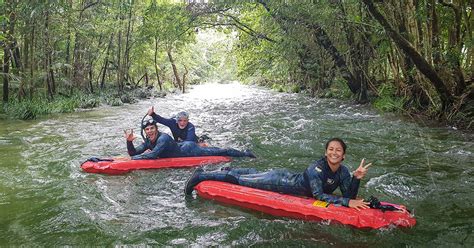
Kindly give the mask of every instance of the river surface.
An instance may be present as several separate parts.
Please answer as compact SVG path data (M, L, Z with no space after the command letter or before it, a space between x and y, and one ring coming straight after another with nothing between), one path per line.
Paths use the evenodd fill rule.
M136 104L117 107L101 107L93 110L52 116L34 121L0 120L0 245L15 246L98 246L144 245L161 246L288 246L383 247L423 246L432 247L474 247L474 149L473 134L447 128L429 127L411 122L392 115L381 115L368 107L337 100L308 98L297 94L278 93L257 87L235 84L194 86L189 93L142 101ZM359 196L366 197L373 195L384 201L404 204L415 213L418 224L412 228L387 228L380 230L362 230L342 225L280 218L199 198L185 199L183 191L184 183L194 169L169 169L137 171L117 176L84 173L80 168L80 163L92 156L125 156L127 152L122 130L133 127L138 134L140 121L150 105L155 105L155 111L166 118L181 110L188 110L199 134L206 134L211 137L210 143L214 146L253 150L258 159L238 158L227 164L207 166L207 170L217 169L223 166L254 167L260 170L287 168L300 173L312 162L324 155L324 142L334 136L343 138L348 144L345 164L354 170L362 158L374 164L361 184ZM159 127L163 131L170 132L164 127Z

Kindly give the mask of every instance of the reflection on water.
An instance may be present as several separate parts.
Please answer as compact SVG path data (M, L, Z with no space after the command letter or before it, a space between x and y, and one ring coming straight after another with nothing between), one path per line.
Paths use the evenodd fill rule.
M473 135L441 128L428 128L387 115L382 116L370 108L336 100L307 98L296 94L277 93L251 86L211 84L196 86L189 93L144 101L137 104L118 107L103 107L91 111L51 116L46 119L31 121L1 121L0 134L0 243L7 245L117 245L128 244L169 245L229 245L244 246L253 245L312 246L316 245L357 246L406 246L428 244L438 246L474 244L472 235L474 211L473 203ZM361 197L374 195L385 201L405 204L416 213L418 225L412 229L358 230L346 226L278 218L201 199L184 199L183 184L193 169L168 169L133 172L122 176L109 176L83 173L78 165L91 156L110 156L127 155L122 130L132 128L139 134L139 122L151 104L155 106L155 111L168 118L182 109L189 112L199 134L210 135L212 145L240 149L251 148L259 159L236 159L227 165L212 165L209 169L230 166L257 167L260 171L279 167L301 172L313 161L323 155L325 141L333 136L342 137L348 144L346 164L354 170L363 157L374 163L360 190ZM169 132L165 127L160 127L161 131Z

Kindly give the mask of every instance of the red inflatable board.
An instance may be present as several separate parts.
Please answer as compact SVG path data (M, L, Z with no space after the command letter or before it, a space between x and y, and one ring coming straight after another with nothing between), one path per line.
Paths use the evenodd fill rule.
M355 209L336 205L312 199L288 195L262 190L222 182L212 181L203 181L196 186L195 189L200 197L211 199L224 203L238 206L263 212L272 215L307 220L319 221L326 220L332 221L360 228L371 228L375 229L392 226L411 227L416 224L416 220L411 214L406 211L389 211L383 212L378 209L365 209L359 211ZM389 204L399 208L406 208L404 206L382 202L382 204Z
M169 168L186 167L191 167L209 164L223 163L232 161L230 157L220 156L201 156L199 157L190 157L168 158L161 158L150 160L132 160L129 158L113 158L113 161L101 161L97 162L89 161L84 162L81 166L83 170L90 173L110 174L112 175L123 174L132 170L151 169Z

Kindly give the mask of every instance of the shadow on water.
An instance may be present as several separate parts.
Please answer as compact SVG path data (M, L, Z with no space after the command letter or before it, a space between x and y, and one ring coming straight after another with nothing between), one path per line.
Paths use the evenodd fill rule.
M1 121L0 134L0 243L6 245L128 245L158 245L177 246L181 245L280 246L310 246L317 245L343 247L404 246L470 246L474 245L473 230L474 143L472 134L441 128L425 127L388 115L381 115L368 107L336 100L307 98L296 94L277 93L255 87L236 84L218 85L197 85L189 93L144 101L137 104L118 107L104 107L92 111L50 116L46 119L31 121ZM341 225L279 218L198 198L192 200L183 198L183 185L193 169L172 169L137 171L119 176L88 174L81 171L79 165L88 157L126 155L123 129L134 128L138 134L140 118L152 104L156 112L168 118L180 110L188 110L199 134L204 133L211 137L210 145L240 149L251 148L259 158L255 160L237 159L227 164L210 166L206 169L216 169L223 166L254 167L260 170L287 168L294 171L303 171L310 163L323 155L325 140L335 136L345 139L348 144L346 164L353 170L363 157L374 163L359 192L362 197L376 195L382 200L405 204L416 213L418 225L411 229L360 230Z

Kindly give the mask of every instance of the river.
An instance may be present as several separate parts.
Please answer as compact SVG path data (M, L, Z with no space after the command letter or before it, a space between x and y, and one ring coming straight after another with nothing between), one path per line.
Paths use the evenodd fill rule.
M278 93L261 88L234 84L210 84L194 86L189 93L142 101L136 104L117 107L101 107L93 110L50 116L35 121L0 120L0 244L10 246L126 245L185 246L289 246L384 247L421 246L438 247L459 246L472 247L474 243L474 149L473 134L442 127L431 127L414 123L390 114L380 114L369 107L338 100L309 98L296 94ZM167 117L181 110L188 110L199 134L204 133L211 137L210 144L219 147L249 148L257 155L258 159L238 158L227 164L209 166L205 169L216 169L223 166L254 167L260 170L275 168L287 168L300 173L312 162L324 155L324 142L332 137L342 137L348 145L345 162L353 171L363 157L373 163L358 192L363 197L373 195L385 201L404 204L415 213L417 224L414 228L388 228L380 230L362 230L342 225L280 218L199 198L185 199L183 191L184 183L194 169L169 169L137 171L117 176L84 173L80 168L81 161L93 156L123 156L127 154L122 130L133 127L138 134L140 120L152 104L156 112Z

